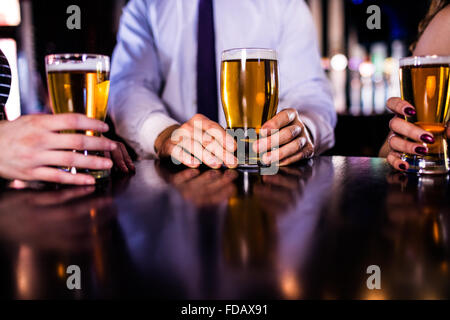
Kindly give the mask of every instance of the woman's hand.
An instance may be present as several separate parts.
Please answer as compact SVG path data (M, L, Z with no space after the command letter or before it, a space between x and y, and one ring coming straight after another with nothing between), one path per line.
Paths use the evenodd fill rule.
M390 98L387 102L387 108L397 115L390 121L390 127L391 131L384 145L380 151L380 156L386 156L388 163L393 167L398 170L404 171L408 170L409 166L407 162L401 160L401 154L404 153L419 155L426 155L428 151L427 145L433 144L435 140L432 134L416 125L408 122L403 117L410 117L416 114L415 108L407 102L397 97L395 98ZM414 141L409 141L404 138L408 138Z
M66 114L54 115L35 115L23 116L13 121L0 121L0 176L8 179L35 180L78 185L95 184L95 177L83 174L73 174L51 167L56 166L75 167L100 170L109 169L114 165L110 159L73 152L72 150L114 151L118 147L116 143L104 137L96 137L80 134L58 133L64 130L92 130L102 133L108 131L108 125L101 121L92 119L80 114Z
M261 131L262 138L261 138L253 144L253 151L261 154L266 151L261 160L266 164L270 164L276 162L281 166L287 165L303 159L311 158L314 154L314 145L307 129L301 120L299 115L296 109L290 108L279 112L276 116L269 120L262 126ZM275 134L271 135L271 130L275 130ZM278 148L274 151L270 151L274 148Z

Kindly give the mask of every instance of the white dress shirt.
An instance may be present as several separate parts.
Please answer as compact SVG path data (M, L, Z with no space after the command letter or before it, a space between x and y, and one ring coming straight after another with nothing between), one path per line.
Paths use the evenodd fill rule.
M174 124L185 122L197 113L196 96L196 73L198 0L131 0L124 9L118 34L118 42L112 58L110 104L111 115L117 131L137 152L142 159L155 157L154 143L159 134L166 128ZM247 47L270 48L277 50L279 63L279 111L292 106L298 110L304 123L312 133L317 154L333 146L336 117L329 84L320 64L320 57L317 47L316 33L310 12L303 0L213 0L214 11L217 81L220 85L220 67L221 52L226 49ZM226 128L226 122L221 105L219 93L219 123Z

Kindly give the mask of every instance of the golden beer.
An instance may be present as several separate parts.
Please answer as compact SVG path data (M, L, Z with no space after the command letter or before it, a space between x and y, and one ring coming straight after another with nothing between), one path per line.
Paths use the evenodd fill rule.
M258 158L256 154L252 154L251 145L258 137L260 129L265 122L270 119L276 114L278 103L278 69L277 56L275 51L266 49L232 49L223 52L222 56L221 75L221 98L228 129L239 130L244 133L238 139L244 142L245 150L245 159L238 159L241 166L247 166L258 163Z
M46 57L46 63L48 87L50 99L54 114L69 113L76 113L85 114L87 117L99 120L104 121L106 117L109 91L109 57L97 55L75 54L69 54L65 55L52 55ZM97 178L102 178L109 175L109 171L103 170L92 170L76 168L62 168L73 173L77 172L90 174ZM99 132L88 131L76 132L92 136L100 136ZM103 156L103 152L84 151L85 156L89 154ZM76 133L72 132L64 131L67 133Z
M410 171L422 174L437 174L449 172L448 150L446 134L446 129L450 114L449 112L450 94L449 82L450 70L450 57L446 57L430 56L431 57L419 57L405 58L400 61L400 77L402 98L415 107L416 111L416 115L411 117L406 117L406 120L419 126L423 129L433 134L435 141L433 144L424 144L428 149L427 155L423 156L408 154L403 154L402 159L410 164Z

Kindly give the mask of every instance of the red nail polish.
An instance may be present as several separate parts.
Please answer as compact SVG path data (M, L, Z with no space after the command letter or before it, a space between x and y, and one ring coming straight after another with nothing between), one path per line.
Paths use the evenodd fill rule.
M405 107L404 113L409 116L413 116L417 113L416 112L412 107L407 107L406 109Z
M415 152L422 155L426 155L427 153L427 148L423 147L419 146L421 147L416 147L415 150Z
M420 136L420 139L424 142L428 144L431 144L435 142L435 140L431 135L427 134L424 134Z

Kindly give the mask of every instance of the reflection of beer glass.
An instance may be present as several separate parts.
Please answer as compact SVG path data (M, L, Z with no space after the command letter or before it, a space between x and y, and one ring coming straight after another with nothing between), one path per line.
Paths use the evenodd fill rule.
M249 266L259 268L270 268L274 263L276 254L277 234L277 227L276 215L265 207L255 193L254 188L259 185L263 185L262 176L257 173L253 173L246 170L239 170L239 177L234 182L237 187L237 193L228 200L227 212L224 224L223 251L225 260L231 265L235 267L245 267Z
M107 113L107 105L109 90L109 80L110 64L109 57L100 55L80 54L63 54L59 55L50 55L46 57L46 68L49 93L54 114L69 113L80 113L92 118L99 120L104 121ZM65 170L75 173L86 173L91 175L98 179L109 176L109 170L95 170L76 168L62 168ZM104 156L103 152L81 151L86 155L91 155ZM77 132L92 136L100 136L99 132L89 131Z
M232 49L222 52L221 77L221 98L229 132L237 139L238 147L237 155L240 166L257 166L259 162L259 156L251 150L252 144L258 137L261 126L276 114L278 102L278 72L277 55L275 51L267 49Z
M428 148L428 155L422 156L407 154L403 154L402 159L408 162L410 166L409 171L421 174L440 174L449 172L449 165L447 149L446 130L446 126L449 119L449 109L450 95L449 84L450 56L445 57L441 56L426 56L422 57L411 57L400 59L400 77L402 98L411 104L416 108L416 115L412 117L406 117L406 120L415 124L427 131L432 133L435 139L435 143L423 145Z

